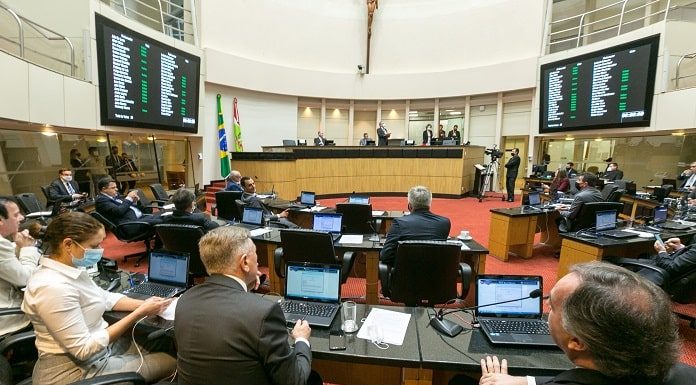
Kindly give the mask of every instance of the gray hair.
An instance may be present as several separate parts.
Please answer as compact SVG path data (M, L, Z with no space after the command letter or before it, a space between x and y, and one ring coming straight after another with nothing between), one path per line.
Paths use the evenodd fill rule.
M409 190L408 195L408 202L411 206L411 210L424 209L429 209L431 205L432 201L432 194L428 188L424 186L414 186Z
M253 244L251 240L249 231L241 227L229 226L223 226L210 231L201 238L199 242L199 251L201 259L209 275L210 274L221 274L230 272L235 269L240 256L249 252Z
M173 195L171 199L173 204L174 204L176 209L183 211L188 210L195 199L195 195L190 191L184 188L179 188Z
M639 275L621 267L600 262L573 265L569 270L580 278L581 282L577 289L567 297L562 306L562 324L565 329L585 344L600 372L610 377L625 379L632 383L661 382L672 366L678 361L679 341L676 319L672 312L671 302L663 290Z

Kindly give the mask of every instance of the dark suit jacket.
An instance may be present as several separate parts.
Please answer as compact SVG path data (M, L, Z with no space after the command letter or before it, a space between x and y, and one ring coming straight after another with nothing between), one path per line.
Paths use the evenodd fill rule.
M638 379L631 380L627 379L615 379L604 375L598 371L589 369L579 368L575 368L563 372L554 377L535 377L537 385L554 385L558 384L571 385L640 385L649 383L649 381ZM696 374L696 368L679 363L676 363L670 370L662 384L667 385L683 385L692 384Z
M321 146L326 145L326 139L321 139L320 137L316 137L315 139L314 137L314 144L317 145Z
M676 277L688 271L693 270L696 265L696 246L692 245L689 245L671 254L664 252L659 253L651 257L652 262L657 266L667 271L670 277ZM663 283L661 279L655 279L655 276L648 276L648 274L643 274L649 279L659 285Z
M129 208L134 204L130 200L126 200L123 196L118 196L117 199L121 199L122 203L119 203L107 196L100 193L95 199L95 209L102 215L114 224L118 224L126 222L139 220L134 211Z
M458 131L450 130L448 134L448 138L455 139L461 139L461 132L457 130Z
M240 184L239 184L232 182L228 182L225 189L227 191L236 191L243 192L243 189Z
M602 178L610 180L610 181L619 180L623 179L623 171L619 170L615 170L611 171L608 171L603 174Z
M207 231L217 228L219 225L218 223L209 219L205 214L201 213L190 213L185 211L175 210L171 215L161 216L162 223L181 224L194 225L203 227Z
M303 342L296 343L294 350L289 346L285 318L279 305L274 301L246 292L236 280L223 275L211 275L203 284L195 286L182 295L178 301L175 317L175 331L178 350L178 384L182 385L273 384L305 385L311 371L311 349Z
M432 130L424 130L422 134L422 144L427 144L431 141L428 139L432 139L433 138L433 134Z
M560 211L560 214L564 217L570 219L574 219L578 214L581 208L584 203L595 202L599 202L604 201L600 191L592 187L588 187L575 194L574 199L568 211Z
M378 146L386 146L388 143L388 133L386 129L381 127L377 129L378 141Z
M67 189L60 178L58 178L51 182L48 189L48 193L50 201L57 201L68 198L72 195L67 191ZM76 193L80 193L78 184L74 181L69 182L72 187Z
M393 265L396 257L396 253L399 241L406 240L446 240L449 235L451 224L448 218L434 214L427 209L414 210L411 214L395 218L387 236L386 240L380 255L380 261Z
M514 155L509 159L505 165L505 166L507 170L506 178L510 178L513 179L517 178L519 165L520 165L520 158L518 155Z
M686 186L686 184L689 180L691 176L692 175L685 176L683 173L678 176L677 177L678 180L681 181L679 188L685 188Z

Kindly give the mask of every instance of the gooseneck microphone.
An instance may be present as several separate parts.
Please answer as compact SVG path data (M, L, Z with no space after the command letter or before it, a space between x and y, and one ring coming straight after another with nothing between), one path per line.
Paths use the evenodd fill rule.
M150 341L157 339L163 336L169 331L173 329L174 329L174 325L164 329L159 329L148 334L147 336L147 340Z
M444 319L445 315L461 311L466 311L513 302L520 301L532 298L539 298L543 293L541 289L534 289L525 297L503 301L492 303L457 309L453 309L445 312L442 307L430 321L430 325L439 332L450 337L454 337L460 333L463 329L462 326L450 320Z

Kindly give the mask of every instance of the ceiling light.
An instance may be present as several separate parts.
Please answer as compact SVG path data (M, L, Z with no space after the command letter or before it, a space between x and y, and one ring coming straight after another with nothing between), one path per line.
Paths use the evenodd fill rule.
M100 137L95 140L100 143L104 143L107 142L106 138Z
M565 139L566 141L570 141L574 140L574 137L566 137Z
M42 135L47 136L49 137L57 135L55 134L57 133L50 131L44 131L43 130Z
M595 138L594 141L599 142L603 141L602 140L602 138Z
M450 114L448 115L461 115L462 113L458 111L453 111L448 113Z
M418 114L418 111L416 110L413 110L409 111L409 114Z
M670 134L673 136L683 136L686 134L683 132L674 132Z

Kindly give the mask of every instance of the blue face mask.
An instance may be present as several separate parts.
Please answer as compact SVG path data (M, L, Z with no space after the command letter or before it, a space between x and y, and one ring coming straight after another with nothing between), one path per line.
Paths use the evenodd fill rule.
M72 260L73 265L77 267L89 267L94 265L101 260L104 250L103 248L93 249L86 249L78 243L76 241L75 243L84 250L84 256L80 259L76 258L75 256L71 254Z

